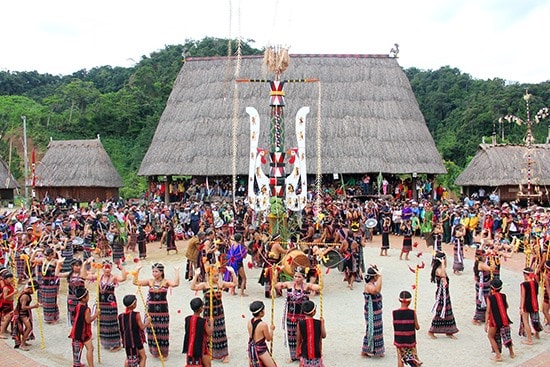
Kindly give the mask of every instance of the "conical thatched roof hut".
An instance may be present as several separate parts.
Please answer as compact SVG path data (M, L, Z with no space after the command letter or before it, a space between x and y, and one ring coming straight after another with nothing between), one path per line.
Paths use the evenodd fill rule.
M316 173L316 124L320 116L321 152L321 173L360 173L365 172L441 174L446 172L406 76L395 58L384 55L291 55L290 65L280 78L286 80L308 78L319 78L321 83L285 83L286 100L285 115L285 149L296 146L294 123L297 110L305 105L311 107L306 124L306 143L307 169L309 173ZM187 60L180 71L150 146L141 164L139 175L150 176L179 175L232 175L232 128L234 104L238 103L237 153L236 174L248 174L249 136L249 118L245 111L246 106L257 108L261 118L260 143L264 149L269 147L269 86L265 83L237 83L238 98L234 98L234 59L229 64L227 58L193 58ZM262 57L251 56L242 58L239 78L272 78L262 69Z
M13 176L8 168L7 164L0 158L0 201L4 207L7 203L12 202L13 204L14 196L14 190L20 187L18 183Z
M455 180L456 185L464 187L467 194L475 193L479 188L483 188L487 191L498 191L501 200L515 200L518 196L521 185L525 191L527 185L528 151L525 145L503 145L481 144L477 153L465 170ZM534 194L536 186L545 193L546 186L550 186L550 144L533 144L531 148L531 182Z
M58 196L69 198L79 202L90 201L98 198L102 200L113 198L118 198L118 189L123 186L123 181L113 165L99 138L90 140L51 141L43 158L36 168L36 185L37 199L42 200L46 195L54 199Z

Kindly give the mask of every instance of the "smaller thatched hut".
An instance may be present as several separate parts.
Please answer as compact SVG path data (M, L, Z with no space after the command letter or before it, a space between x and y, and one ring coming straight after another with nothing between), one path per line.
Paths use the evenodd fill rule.
M508 201L526 198L528 178L528 148L523 145L505 145L481 144L477 153L465 170L455 179L455 185L462 186L465 194L470 195L476 193L482 188L488 195L493 192L499 196L501 201ZM535 144L531 146L530 172L532 201L549 202L550 176L550 144Z
M41 200L47 197L52 198L61 197L79 202L84 202L97 199L104 200L119 197L119 188L123 186L122 179L116 170L102 144L99 138L91 140L50 141L47 152L36 168L36 199Z
M10 203L13 203L14 197L14 191L20 187L18 183L12 175L6 163L0 158L0 203L2 206L6 206Z

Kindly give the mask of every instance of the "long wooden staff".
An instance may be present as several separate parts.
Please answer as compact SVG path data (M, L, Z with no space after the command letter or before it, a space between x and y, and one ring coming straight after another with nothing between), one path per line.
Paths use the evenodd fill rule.
M101 363L101 355L100 332L100 325L101 313L101 309L100 302L101 304L100 295L100 270L103 266L99 263L94 264L94 266L97 270L96 277L97 305L97 315L98 315L96 319L97 331L97 353L98 363Z
M160 360L163 367L165 366L164 356L163 355L161 351L160 347L153 324L151 323L150 327L152 332L153 338L154 341L158 351ZM141 284L140 286L138 282L138 293L139 295L145 310L146 317L150 319L150 316L145 299L141 290ZM137 283L137 278L136 281Z
M213 267L211 264L209 267L209 284L210 288L209 301L209 319L213 326L214 323L213 318L213 291L214 293L213 284ZM210 334L209 346L211 355L213 355L213 332L211 336Z
M29 279L32 289L32 291L38 303L38 298L37 291L34 284L33 275L31 269L29 258L27 254L22 254L21 256L24 260L26 264L28 272L29 272ZM41 340L41 349L45 349L45 340L43 326L43 322L42 317L40 311L40 307L38 307L36 311L39 325L40 336Z
M271 272L270 276L271 280L271 325L274 326L275 304L275 290L274 286L275 286L276 275L275 272L276 266L275 264L271 266ZM273 353L273 337L270 342L270 349L272 355Z
M323 318L323 278L322 274L321 267L320 265L317 265L317 269L319 284L320 289L319 292L319 297L320 295L319 301L320 313L320 317Z

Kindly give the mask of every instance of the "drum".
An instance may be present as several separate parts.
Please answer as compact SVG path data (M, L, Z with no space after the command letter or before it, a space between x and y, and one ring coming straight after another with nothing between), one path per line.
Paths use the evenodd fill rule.
M376 219L374 218L369 218L365 223L366 227L370 229L376 227L377 223Z
M293 276L295 271L296 267L300 266L304 268L310 268L311 264L307 255L302 251L298 249L293 249L284 256L282 260L283 272L289 275Z
M322 256L321 261L323 265L329 268L334 268L338 267L340 263L343 263L342 258L342 257L339 252L333 249L327 252Z

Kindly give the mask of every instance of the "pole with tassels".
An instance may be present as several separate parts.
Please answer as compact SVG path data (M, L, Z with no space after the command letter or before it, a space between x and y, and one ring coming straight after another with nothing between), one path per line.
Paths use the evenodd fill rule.
M95 279L96 283L96 290L97 296L96 300L97 314L98 315L96 320L97 330L97 353L98 363L101 363L101 355L100 332L100 327L101 311L100 286L100 271L103 266L101 263L94 263L93 266L96 270L96 275Z
M21 257L25 262L29 275L29 281L31 285L32 291L38 303L38 297L33 278L33 276L28 255L26 254L22 254ZM40 310L40 306L38 309L37 307L37 316L39 325L39 329L41 341L41 349L45 349L45 339L44 335L43 322Z

